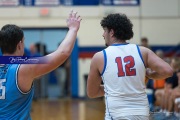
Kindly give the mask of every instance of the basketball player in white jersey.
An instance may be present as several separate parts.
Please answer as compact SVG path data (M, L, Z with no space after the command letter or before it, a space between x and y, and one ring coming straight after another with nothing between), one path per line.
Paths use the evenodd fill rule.
M105 120L149 120L149 106L145 89L145 77L153 79L164 79L173 75L173 70L169 65L156 55L149 49L144 47L140 47L134 44L128 44L125 40L130 40L133 36L133 32L132 30L133 26L130 20L123 14L110 14L101 21L101 25L104 30L103 37L104 37L107 48L95 54L92 59L87 84L87 93L90 98L95 98L105 96L106 111L105 116ZM153 71L146 71L146 68L149 68ZM104 85L100 85L102 80L103 80Z

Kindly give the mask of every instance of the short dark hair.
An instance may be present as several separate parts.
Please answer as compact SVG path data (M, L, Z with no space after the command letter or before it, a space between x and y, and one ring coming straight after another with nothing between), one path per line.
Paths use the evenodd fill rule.
M116 39L125 40L123 41L128 40L132 38L134 34L132 28L133 30L133 25L130 20L125 14L117 13L113 14L109 14L106 18L105 16L101 21L101 23L100 23L103 28L107 27L109 31L110 30L112 29L114 32L114 37L118 38Z
M148 38L144 37L142 39L141 37L141 42L148 42Z
M23 32L21 28L15 25L10 24L6 24L8 25L3 26L0 32L0 47L3 54L6 53L13 54L15 52L17 45L19 42L20 41L22 40L24 36Z

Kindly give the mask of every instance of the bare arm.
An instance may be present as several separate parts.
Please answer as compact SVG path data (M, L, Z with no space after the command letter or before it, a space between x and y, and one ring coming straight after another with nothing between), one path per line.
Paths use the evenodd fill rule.
M88 76L87 85L87 93L88 97L93 98L101 97L104 96L104 86L102 85L101 84L102 79L100 73L101 70L102 72L103 62L104 64L102 57L103 57L102 53L98 52L100 53L97 53L93 56L90 67L90 71Z
M78 13L73 13L73 10L70 14L68 19L67 20L67 25L69 29L69 30L65 38L61 44L58 48L57 50L52 53L48 55L43 57L43 59L46 59L48 63L49 64L32 64L26 65L24 64L20 66L18 76L18 85L19 85L21 90L26 91L28 91L30 88L34 78L36 78L49 72L53 70L63 63L70 55L74 46L76 39L77 33L79 29L80 25L81 17L76 15Z
M141 52L145 63L146 67L151 69L152 70L147 70L146 73L147 77L153 79L164 79L169 77L173 75L173 71L170 65L160 58L153 52L149 49L144 47L140 47Z

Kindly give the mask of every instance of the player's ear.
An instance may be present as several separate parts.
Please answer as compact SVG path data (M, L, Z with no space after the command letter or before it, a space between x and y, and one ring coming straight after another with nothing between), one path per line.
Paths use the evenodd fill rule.
M114 36L114 30L112 29L110 29L110 35L111 37Z
M20 50L23 43L23 41L19 41L19 43L17 45L17 49Z
M20 40L19 43L17 44L17 48L19 51L20 47Z

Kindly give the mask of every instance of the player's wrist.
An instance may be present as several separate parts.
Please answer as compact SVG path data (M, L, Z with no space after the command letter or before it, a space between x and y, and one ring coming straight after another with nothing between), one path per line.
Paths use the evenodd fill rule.
M69 31L77 33L78 32L78 28L74 28L70 27L69 30Z

